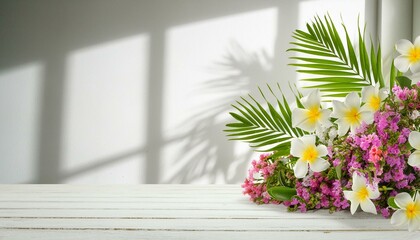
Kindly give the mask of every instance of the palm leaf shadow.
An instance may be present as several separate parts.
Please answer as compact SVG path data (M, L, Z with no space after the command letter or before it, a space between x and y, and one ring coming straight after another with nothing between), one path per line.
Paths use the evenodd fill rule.
M181 154L174 156L169 164L178 170L174 172L170 178L163 181L166 183L191 183L198 180L204 176L208 178L211 183L215 183L221 178L227 183L237 183L241 181L245 175L248 163L252 155L251 151L235 157L234 150L234 143L227 140L223 131L225 128L226 120L221 120L233 108L229 105L237 100L238 96L246 94L256 90L256 85L264 81L272 81L273 77L272 64L273 60L263 51L253 52L247 51L236 42L232 42L227 52L221 61L215 63L209 70L221 76L206 80L199 88L200 93L210 94L218 96L189 119L181 124L188 125L195 123L183 139L180 139L183 143Z

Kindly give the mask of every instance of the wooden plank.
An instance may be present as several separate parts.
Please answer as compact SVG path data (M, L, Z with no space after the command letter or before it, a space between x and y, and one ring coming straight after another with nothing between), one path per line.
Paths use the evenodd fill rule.
M327 211L323 210L313 211L303 214L299 212L289 212L282 206L259 206L259 208L241 210L229 209L204 210L202 209L195 210L183 209L163 210L159 209L155 210L146 209L142 210L122 209L105 209L101 210L89 209L77 210L79 209L63 209L59 210L55 209L6 209L0 210L0 218L26 218L36 218L63 218L67 217L80 218L163 218L228 218L242 219L245 218L259 219L268 218L275 219L279 218L290 219L323 219L327 218L336 219L351 218L375 220L383 218L379 216L373 216L366 213L358 212L355 216L351 216L350 213L344 211L331 214Z
M48 202L49 201L35 202L0 202L0 209L169 209L210 209L208 210L217 209L250 209L254 208L257 209L260 207L245 200L228 202L197 201L193 201L186 199L182 202L58 202L54 201Z
M241 188L237 185L186 185L181 184L167 185L163 184L126 185L64 185L32 184L22 185L4 184L0 184L0 192L17 193L23 193L28 194L45 192L46 193L54 193L83 192L92 192L92 189L95 189L95 193L108 192L125 192L136 193L136 190L143 194L147 189L147 192L161 192L165 191L176 192L180 191L195 192L199 191L203 192L205 191L212 190L212 192L231 192L234 190L241 191Z
M210 230L253 231L261 230L314 231L349 231L353 230L366 231L387 231L391 230L396 231L406 231L406 227L398 227L391 225L387 219L375 219L375 221L362 221L356 218L346 218L342 219L328 218L321 220L314 221L314 219L239 219L181 219L157 219L153 218L149 219L85 219L81 218L75 219L23 218L3 218L0 224L0 228L7 229L23 228L38 229L108 229L131 230L141 230L145 231L152 230L181 230L185 231Z
M169 240L182 239L186 240L201 239L199 240L214 239L245 240L266 239L289 239L330 240L344 240L348 239L355 240L374 240L378 239L383 240L419 240L419 233L411 232L387 232L367 231L361 232L353 231L349 232L345 231L339 232L311 232L277 231L251 232L207 231L193 231L189 232L177 231L148 231L144 232L132 231L110 231L90 230L86 231L68 230L20 230L19 232L8 230L0 230L0 239L17 240L43 240L47 239L64 240L74 240L97 239L105 240L122 239L141 239L145 240L164 239Z
M389 220L378 216L359 212L353 216L346 211L330 214L325 210L303 213L289 213L284 206L270 205L256 205L250 202L247 197L242 195L240 186L236 185L120 185L108 186L64 185L0 185L0 239L145 239L212 239L216 238L231 239L256 239L276 237L290 239L382 239L420 239L420 232L408 233L405 227L390 226Z
M18 231L8 230L0 230L0 239L17 240L44 240L48 239L63 240L74 240L97 239L105 240L124 239L135 239L151 240L160 239L170 240L181 239L186 240L201 239L199 240L214 239L244 240L267 239L288 239L292 240L296 239L321 240L344 240L348 239L355 240L374 240L378 239L383 240L419 240L419 233L411 232L395 232L371 231L357 232L359 231L326 232L322 231L318 232L270 231L259 232L259 231L236 232L224 231L192 231L188 232L180 231L148 231L144 232L134 231L113 231L89 230L85 231L71 230L22 230Z

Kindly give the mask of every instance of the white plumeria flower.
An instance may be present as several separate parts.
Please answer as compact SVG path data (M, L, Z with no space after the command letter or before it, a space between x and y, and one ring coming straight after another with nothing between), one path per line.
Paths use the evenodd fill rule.
M311 92L308 96L301 99L302 104L306 109L296 108L294 109L292 115L292 123L293 127L298 127L304 130L309 132L313 132L317 129L321 129L321 126L331 124L329 119L331 112L329 109L321 109L321 98L319 89L318 89Z
M409 135L409 142L411 146L415 149L416 149L410 156L408 160L408 164L411 166L416 167L420 167L420 132L414 131L412 131Z
M391 218L391 224L400 225L408 224L408 231L414 231L420 229L420 196L417 196L415 202L407 192L403 192L396 195L394 199L395 203L400 209L393 214Z
M296 138L292 139L291 144L291 149L290 153L294 156L299 158L294 167L294 174L296 178L301 178L305 177L308 171L308 163L310 168L314 172L321 172L327 169L330 165L330 163L321 157L328 155L327 147L323 145L315 145L315 135L308 135L300 138Z
M396 44L396 49L401 55L397 57L394 61L394 64L397 69L402 72L407 72L409 68L413 73L418 72L420 71L420 36L419 36L415 39L414 44L409 41L410 40L403 39L399 40Z
M364 122L368 124L373 123L373 112L360 108L360 98L356 92L352 92L346 96L344 103L336 100L332 100L333 107L333 111L331 115L333 117L338 118L337 122L338 126L338 132L339 136L343 136L350 128L351 132L354 132L356 128L360 126Z
M367 86L362 89L362 100L365 104L363 107L363 109L369 110L373 112L374 112L378 111L381 105L382 101L386 98L388 94L385 91L385 89L379 89L379 85L375 85L377 86Z
M352 214L354 214L360 204L361 208L364 212L368 212L370 213L377 214L376 208L371 199L377 199L380 195L379 190L377 184L374 186L368 185L365 177L360 176L355 172L353 174L352 191L343 191L345 198L351 202L351 207L350 209Z

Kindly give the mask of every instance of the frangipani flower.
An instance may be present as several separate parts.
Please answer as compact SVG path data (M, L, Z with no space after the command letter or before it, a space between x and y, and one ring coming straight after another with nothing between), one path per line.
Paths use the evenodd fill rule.
M368 212L370 213L377 214L376 208L371 199L377 199L380 195L377 185L373 186L367 184L366 177L360 176L355 172L353 174L353 180L352 191L343 191L345 198L351 202L351 207L350 209L352 214L354 214L360 204L361 208L364 212Z
M409 136L409 142L411 146L415 149L416 149L410 156L408 160L408 164L411 166L416 167L420 167L420 132L414 131L412 131Z
M401 55L397 57L394 61L394 64L397 69L402 72L407 72L409 68L413 73L418 72L420 71L420 36L418 36L415 40L413 45L409 40L403 39L399 40L396 44L396 49Z
M374 112L378 111L380 107L382 102L387 96L387 94L384 89L379 90L379 85L375 85L377 86L367 86L362 89L362 100L365 104L362 108L368 110Z
M315 135L308 135L300 138L296 138L292 139L291 144L291 149L290 153L294 156L299 158L294 167L294 174L296 178L301 178L305 177L308 171L308 163L310 168L314 172L321 172L327 169L330 165L330 163L324 159L322 157L327 155L328 151L326 146L322 145L315 146Z
M369 124L373 122L373 112L369 111L360 108L360 98L356 92L352 92L346 96L344 103L336 100L332 100L333 107L333 111L331 115L333 117L338 118L337 122L338 126L338 132L339 136L343 136L350 128L353 133L356 128L360 126L362 122Z
M306 109L297 108L293 110L292 117L292 123L293 127L298 127L304 130L309 132L313 132L317 129L321 129L321 125L326 125L330 124L329 118L331 111L327 109L321 109L321 100L320 93L319 89L318 89L311 92L308 96L301 99L302 104Z
M417 196L415 202L407 192L403 192L396 195L394 199L395 203L400 209L393 214L391 218L391 224L399 225L408 224L408 231L414 231L420 229L420 196Z

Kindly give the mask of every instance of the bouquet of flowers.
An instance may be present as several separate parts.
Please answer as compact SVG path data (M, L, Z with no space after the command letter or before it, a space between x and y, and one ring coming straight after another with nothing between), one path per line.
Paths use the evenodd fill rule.
M285 205L291 211L305 211L315 209L327 209L331 212L348 209L354 215L359 207L362 211L374 214L380 213L386 218L391 218L391 224L407 224L410 231L420 229L420 128L420 82L415 83L420 77L420 36L415 39L414 44L407 40L401 40L396 43L396 50L399 54L392 63L385 79L382 67L381 47L371 41L367 46L363 32L359 28L356 44L353 44L345 26L343 24L342 38L329 15L322 17L317 17L306 25L306 30L296 30L293 35L293 48L288 49L300 55L291 58L297 62L289 65L298 67L297 72L304 73L310 76L301 80L309 90L305 95L295 86L289 86L294 95L295 107L288 103L279 84L259 89L264 103L256 100L253 96L243 97L232 106L238 111L230 113L235 122L227 124L226 131L230 139L248 142L252 148L263 153L258 160L254 160L243 185L244 193L249 195L251 200L258 204L271 203Z

